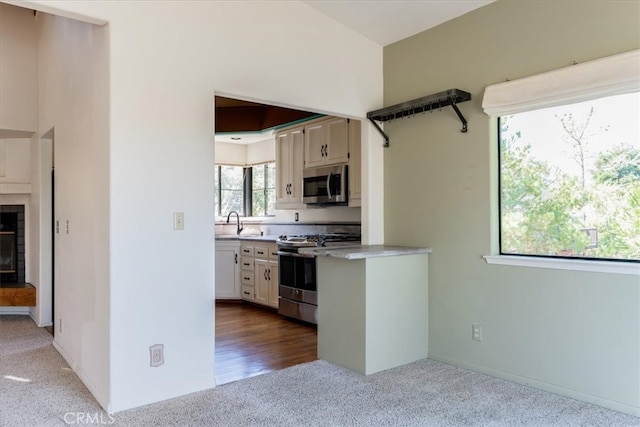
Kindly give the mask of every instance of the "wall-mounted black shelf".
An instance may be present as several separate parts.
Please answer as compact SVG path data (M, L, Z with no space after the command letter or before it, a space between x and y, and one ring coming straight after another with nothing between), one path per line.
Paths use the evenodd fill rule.
M373 123L377 130L381 133L385 140L385 147L389 147L389 138L375 121L384 122L402 118L429 111L436 109L440 109L447 106L451 106L461 121L462 125L461 132L467 132L467 122L457 106L458 103L469 101L471 97L470 93L457 89L450 89L445 91L419 98L406 102L387 107L367 113L367 118Z

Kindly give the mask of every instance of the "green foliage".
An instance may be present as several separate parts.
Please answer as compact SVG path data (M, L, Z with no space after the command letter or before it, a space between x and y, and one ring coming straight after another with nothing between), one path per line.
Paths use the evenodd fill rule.
M585 158L592 155L585 135L595 136L586 132L594 113L592 107L584 123L577 123L572 115L564 115L559 119L564 130L567 134L573 158L581 169L579 175L571 176L532 155L531 146L523 143L521 132L511 132L508 125L509 117L501 117L500 161L501 165L501 243L503 253L576 256L617 259L640 260L640 151L637 147L620 145L599 154L596 158L593 170L587 170ZM595 230L598 236L596 245L591 241L587 229Z
M531 146L518 143L521 135L517 133L508 138L502 138L500 146L501 160L501 192L502 250L506 253L519 253L549 255L580 252L588 244L588 238L575 214L586 202L583 192L575 190L580 187L577 179L565 175L560 171L530 156ZM503 118L502 136L507 133L508 126Z
M640 180L640 149L631 146L619 145L613 149L600 155L596 161L596 167L595 180L599 183L622 183Z

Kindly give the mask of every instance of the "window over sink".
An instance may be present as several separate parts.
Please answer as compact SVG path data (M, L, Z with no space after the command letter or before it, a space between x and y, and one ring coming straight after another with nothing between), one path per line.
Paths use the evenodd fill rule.
M215 168L215 208L217 216L225 216L231 211L237 211L241 216L250 217L262 217L275 215L275 161L248 166L241 166L217 164Z

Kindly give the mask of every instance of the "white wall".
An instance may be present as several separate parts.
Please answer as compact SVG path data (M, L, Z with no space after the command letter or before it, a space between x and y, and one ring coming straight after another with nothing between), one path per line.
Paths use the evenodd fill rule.
M215 151L216 153L215 162L222 164L243 166L247 164L247 145L243 144L237 144L221 142L215 142Z
M37 125L37 95L38 91L37 78L37 60L36 21L31 10L14 7L0 3L0 113L0 129L5 129L35 132Z
M393 104L455 87L471 92L473 99L458 106L469 122L469 133L460 133L460 122L451 108L386 125L392 144L385 152L385 194L386 236L388 243L431 246L429 287L430 357L640 415L640 281L638 276L488 265L481 256L497 251L497 124L483 113L481 103L485 86L563 67L575 61L581 62L639 48L640 2L596 2L498 1L438 27L385 48L385 104ZM471 340L471 324L483 325L483 342Z
M61 225L55 239L56 252L55 271L55 320L56 330L54 344L102 405L109 403L109 321L110 298L109 293L109 194L108 28L39 13L38 19L39 67L39 135L52 134L51 129L55 127L55 162L56 170L55 193L55 218ZM42 297L50 297L50 265L46 262L50 253L50 192L51 140L43 139L36 148L40 175L37 179L40 189L33 202L39 205L40 255ZM49 289L48 295L44 291L47 285Z
M89 155L88 167L109 168L109 190L102 191L103 184L93 186L97 194L110 195L109 216L93 208L71 212L61 211L61 218L72 217L72 225L95 214L100 216L90 221L101 234L93 243L93 251L77 257L81 260L94 254L94 263L111 262L106 280L96 272L94 281L83 281L87 292L108 300L98 308L95 298L81 298L88 305L77 313L83 317L93 310L95 322L79 322L93 334L88 343L82 330L74 334L74 342L65 343L77 354L95 357L102 366L105 352L109 354L107 374L110 380L108 397L98 396L101 403L114 412L214 386L214 241L212 237L213 197L213 98L215 93L231 93L284 106L361 118L382 104L381 48L300 2L80 2L29 2L32 7L53 7L61 11L91 16L109 21L110 45L110 92L109 153L104 157ZM68 167L77 179L87 172L58 159L58 148L67 137L56 122L56 169ZM158 368L149 368L149 345L164 343L166 364ZM177 211L185 213L185 231L172 231L172 214ZM57 106L66 117L74 110L58 100ZM106 380L99 374L97 391L106 390ZM79 184L78 179L66 182L71 193ZM105 228L109 234L109 243L102 240ZM248 34L237 38L238 26ZM64 304L70 304L71 295L63 295ZM98 249L110 249L110 254L95 253ZM101 323L109 317L109 329Z
M276 157L275 142L275 137L272 137L271 139L254 143L247 145L247 155L246 160L248 164L257 164L275 161ZM216 158L218 155L218 151L216 151Z
M0 139L0 182L7 183L31 183L31 139L21 138L19 139ZM0 114L1 117L5 114Z

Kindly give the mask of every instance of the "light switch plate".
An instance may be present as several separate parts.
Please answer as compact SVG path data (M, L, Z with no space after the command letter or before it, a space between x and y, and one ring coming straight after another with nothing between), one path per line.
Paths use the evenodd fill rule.
M174 215L174 230L184 230L184 213L182 212L175 212Z

